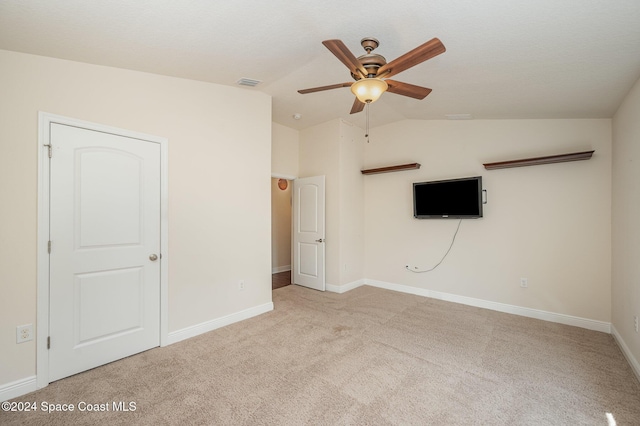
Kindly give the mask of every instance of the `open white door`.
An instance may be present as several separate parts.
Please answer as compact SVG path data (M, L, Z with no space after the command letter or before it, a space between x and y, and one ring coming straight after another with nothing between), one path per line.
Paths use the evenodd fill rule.
M325 291L325 176L320 176L306 178L302 178L294 180L293 209L293 230L294 252L293 283L321 291Z

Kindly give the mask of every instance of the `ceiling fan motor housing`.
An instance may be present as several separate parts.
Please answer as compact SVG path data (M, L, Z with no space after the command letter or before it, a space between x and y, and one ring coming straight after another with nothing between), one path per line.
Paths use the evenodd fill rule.
M380 45L377 39L370 37L366 37L361 40L361 45L367 53L357 58L357 59L363 66L367 72L367 77L375 77L377 74L377 70L383 65L387 63L385 58L381 55L370 53ZM361 76L351 73L352 77L356 80L363 78Z
M387 63L385 58L378 54L373 53L369 53L356 58L363 66L367 72L367 77L375 77L379 68ZM357 80L361 78L359 75L352 74L352 77Z

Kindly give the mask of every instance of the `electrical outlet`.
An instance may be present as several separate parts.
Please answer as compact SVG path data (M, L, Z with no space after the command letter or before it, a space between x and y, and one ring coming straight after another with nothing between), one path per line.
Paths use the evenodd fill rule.
M639 322L637 314L635 317L634 315L634 324L635 332L638 333L639 331Z
M528 286L528 278L520 278L520 287L525 288L529 287Z
M32 324L26 324L28 325L17 326L16 329L16 341L17 343L21 343L33 340L34 336L33 335L33 328Z
M238 288L241 292L242 291L245 289L245 284L244 280L240 280L238 284Z

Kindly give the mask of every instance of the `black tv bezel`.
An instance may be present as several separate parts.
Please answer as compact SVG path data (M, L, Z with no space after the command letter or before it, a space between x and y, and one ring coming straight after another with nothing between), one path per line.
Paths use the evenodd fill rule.
M414 218L419 219L475 219L483 217L483 199L482 176L474 176L470 177L419 182L414 182L412 187L413 209ZM416 191L416 187L419 186L441 184L452 183L461 181L476 181L478 186L477 196L478 208L479 213L470 215L464 214L436 215L417 215Z

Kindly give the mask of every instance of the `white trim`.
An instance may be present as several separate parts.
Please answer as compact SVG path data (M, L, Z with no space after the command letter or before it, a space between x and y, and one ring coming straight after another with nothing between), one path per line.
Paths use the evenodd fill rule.
M361 279L344 285L335 285L327 283L326 286L326 290L330 292L339 293L344 293L366 284L365 279Z
M611 328L611 333L631 367L638 381L640 381L640 363L633 355L631 351L624 341L622 337L612 323Z
M243 310L232 314L179 330L169 333L168 340L168 344L176 343L189 338L197 336L204 333L254 317L273 310L274 308L273 302L269 302L267 303Z
M272 274L274 274L282 272L291 271L291 265L283 265L285 266L272 267Z
M271 176L273 178L281 179L285 179L291 181L297 179L297 176L282 174L276 173L272 173Z
M49 334L49 257L47 251L48 242L50 234L49 229L49 171L48 150L46 146L49 142L50 119L43 112L39 112L38 121L38 196L37 213L38 217L37 224L37 313L36 322L36 376L37 388L48 386L48 365L47 338Z
M0 401L7 401L37 390L36 381L36 376L32 376L5 384L0 386Z
M462 296L409 286L368 279L363 280L366 285L437 299L496 311L568 325L575 326L596 331L607 333L611 333L611 323L573 316L517 306L479 299Z
M168 345L169 323L169 242L168 238L169 234L169 178L168 173L169 169L168 138L159 138L161 153L161 170L160 183L161 187L160 222L160 251L161 255L160 262L160 286L161 290L160 307L160 347Z
M49 334L49 257L47 251L47 245L50 233L49 224L49 188L50 182L48 152L47 145L50 139L50 127L52 123L57 123L89 129L143 140L160 144L161 155L161 204L160 208L161 218L160 226L161 240L160 286L161 290L160 311L160 346L166 346L168 342L168 211L168 140L165 138L47 113L40 111L38 115L38 191L37 270L37 296L36 379L37 389L48 385L49 369L47 345L47 338Z

